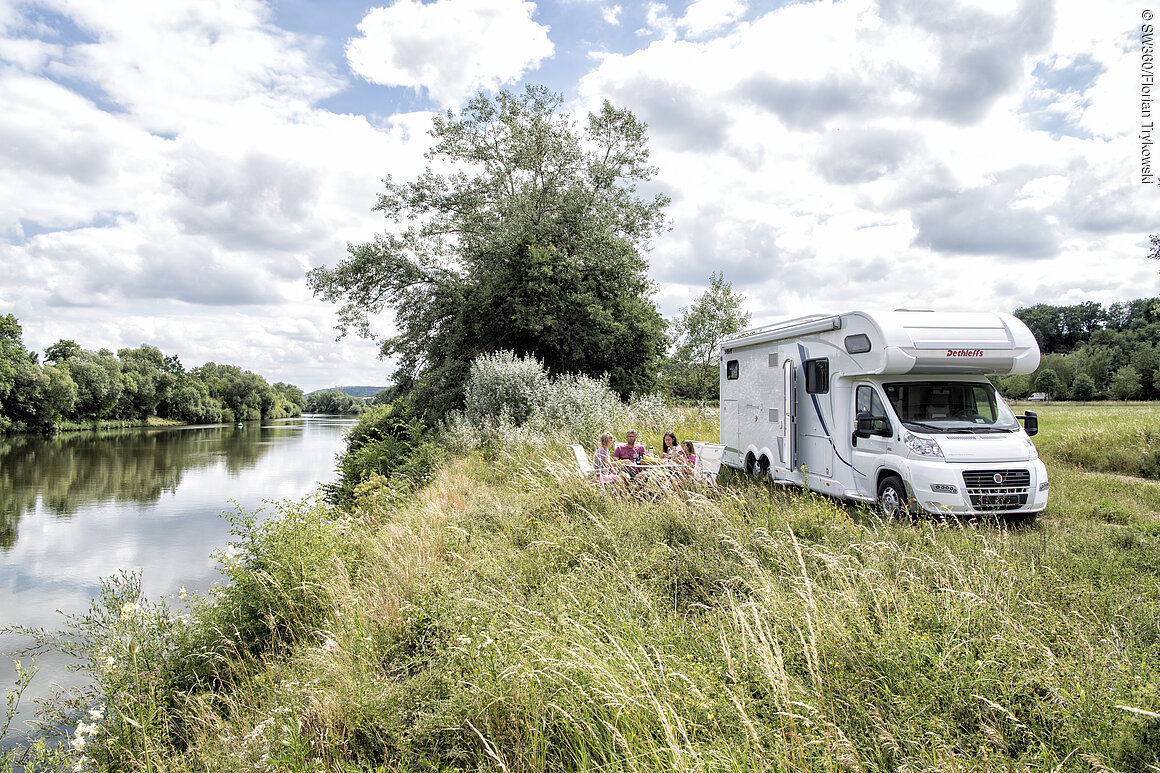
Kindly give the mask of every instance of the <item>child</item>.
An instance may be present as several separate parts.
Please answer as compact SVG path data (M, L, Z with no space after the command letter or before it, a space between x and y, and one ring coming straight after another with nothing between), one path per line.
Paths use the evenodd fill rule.
M681 441L681 450L678 454L677 460L687 466L686 474L692 475L695 468L696 458L694 443L690 440Z
M675 460L679 458L681 448L673 431L666 431L663 437L661 454L663 458L670 460Z
M618 479L617 472L612 460L611 451L615 438L611 433L605 432L600 437L600 446L595 453L593 463L595 471L595 481L599 483L615 483Z

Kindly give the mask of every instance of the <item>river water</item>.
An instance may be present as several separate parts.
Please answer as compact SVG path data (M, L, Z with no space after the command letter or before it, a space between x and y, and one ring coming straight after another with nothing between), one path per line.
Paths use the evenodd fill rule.
M57 630L63 628L63 614L85 613L103 578L122 571L139 572L146 599L175 596L183 585L189 592L208 590L220 576L211 554L230 543L230 523L220 515L240 508L248 512L271 511L266 502L305 497L336 477L335 460L352 419L308 417L237 426L174 427L63 434L55 436L0 436L0 627L19 626ZM24 696L10 735L33 717L34 699L52 694L55 684L67 689L79 683L62 656L47 653L36 659L39 671ZM13 654L31 643L25 636L0 632L0 695L14 684Z

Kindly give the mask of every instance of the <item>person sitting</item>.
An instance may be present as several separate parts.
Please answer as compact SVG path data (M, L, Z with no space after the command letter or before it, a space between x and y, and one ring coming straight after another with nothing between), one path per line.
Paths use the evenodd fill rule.
M666 431L663 437L661 455L664 459L675 461L681 449L681 448L673 431Z
M600 437L600 446L595 453L593 463L595 474L594 480L599 483L614 483L618 481L619 477L612 459L611 451L615 438L611 433L605 432Z
M644 446L636 445L637 433L634 429L626 432L626 442L614 449L613 457L630 478L635 478L641 471L640 467L636 464L645 452Z
M681 443L680 451L678 453L677 459L684 467L684 472L689 475L693 475L696 462L695 446L691 440L686 440Z
M614 458L623 462L634 463L640 459L644 454L645 450L644 446L637 445L637 432L634 430L629 430L626 434L626 442L615 449L613 453Z

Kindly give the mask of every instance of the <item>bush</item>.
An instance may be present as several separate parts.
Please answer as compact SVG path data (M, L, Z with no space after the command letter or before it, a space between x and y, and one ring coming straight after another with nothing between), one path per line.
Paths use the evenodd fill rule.
M359 486L369 480L377 479L376 488L386 487L401 493L424 485L446 457L443 449L428 441L430 432L411 412L409 403L401 399L386 405L377 405L362 413L358 422L347 435L345 452L339 458L339 480L326 488L330 499L338 504L350 504Z
M465 392L465 412L469 421L477 425L488 420L507 420L518 425L526 421L542 398L542 393L549 381L547 374L540 362L533 358L523 358L509 350L478 356L471 364L469 380Z
M492 449L517 446L544 447L578 442L590 444L603 432L634 427L643 432L662 432L676 422L673 409L661 395L633 395L626 404L612 389L606 376L599 379L577 374L564 374L551 379L538 361L518 357L509 351L479 357L472 365L472 377L467 389L467 405L464 412L450 414L440 427L441 440L452 451L466 453L482 447Z

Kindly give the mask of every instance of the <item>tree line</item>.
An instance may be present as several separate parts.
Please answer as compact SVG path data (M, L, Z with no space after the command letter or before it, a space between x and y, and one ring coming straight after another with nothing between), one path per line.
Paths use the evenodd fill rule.
M1013 313L1028 325L1041 348L1041 363L1035 374L996 379L997 385L1006 397L1018 399L1039 391L1054 398L1084 401L1096 399L1141 400L1160 400L1160 296L1112 304L1107 307L1091 301L1069 306L1041 304L1018 309Z
M36 353L25 349L22 340L22 329L15 315L0 316L0 432L27 431L44 432L72 424L85 425L105 421L143 422L151 417L196 424L281 418L301 414L306 402L301 388L281 382L271 385L259 375L232 365L210 363L187 370L175 355L167 356L154 346L145 345L113 351L83 349L73 340L61 340L45 349L43 364Z

